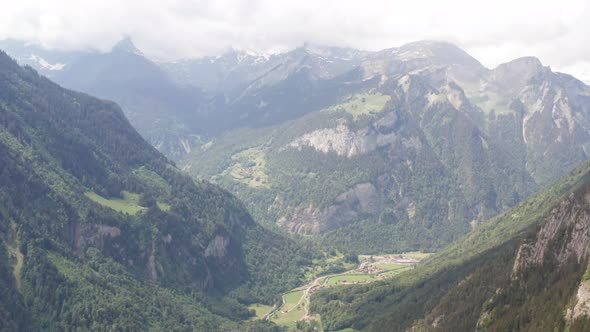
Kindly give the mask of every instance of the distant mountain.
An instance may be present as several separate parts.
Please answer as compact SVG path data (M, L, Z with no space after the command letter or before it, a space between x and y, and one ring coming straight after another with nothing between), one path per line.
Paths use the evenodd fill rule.
M178 157L190 152L192 146L200 142L196 127L198 110L204 103L204 95L198 89L179 86L172 82L157 64L146 58L134 45L130 39L123 39L108 53L93 51L68 53L50 51L31 45L24 45L14 41L0 42L0 49L6 49L7 53L13 56L22 64L28 64L64 87L87 93L117 102L123 109L133 125L150 143L169 156Z
M283 54L265 55L260 55L250 52L232 49L219 56L196 59L189 59L161 64L165 70L178 84L195 86L206 91L226 93L265 84L269 85L283 80L306 66L320 79L329 79L344 73L358 65L362 56L367 52L347 48L325 47L306 43L304 46Z
M351 49L323 47L308 44L286 53L267 56L256 55L236 50L232 50L220 56L162 64L164 69L174 81L181 85L198 87L215 97L214 102L203 108L200 122L202 126L199 132L210 138L233 129L247 127L260 127L277 124L296 118L313 110L329 105L344 93L358 89L364 84L357 82L349 86L348 73L359 65L364 52Z
M590 245L590 163L586 162L556 183L512 209L477 227L465 237L418 265L412 270L383 283L329 289L312 296L312 312L321 314L324 330L335 331L350 327L361 331L587 331L589 325Z
M242 303L262 302L270 304L280 292L299 285L303 277L302 267L310 263L310 256L294 242L264 229L255 223L243 206L229 193L207 182L195 181L182 173L133 129L117 105L59 87L30 68L20 66L0 51L0 285L0 330L20 331L43 330L125 330L136 331L159 330L243 330L244 324L238 322L247 319L251 314Z
M46 77L51 77L58 72L64 69L72 61L79 57L84 55L87 52L76 52L52 50L46 49L35 44L11 39L8 39L0 41L0 49L9 54L22 65L28 65L34 68Z

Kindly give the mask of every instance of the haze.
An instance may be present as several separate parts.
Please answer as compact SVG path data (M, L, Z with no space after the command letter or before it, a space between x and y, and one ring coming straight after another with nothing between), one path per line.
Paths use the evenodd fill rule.
M308 42L337 46L345 46L373 50L397 46L410 41L429 39L450 41L465 49L489 67L524 55L535 55L554 69L570 73L586 81L590 81L590 45L587 40L589 5L582 0L548 1L489 1L485 3L463 0L398 2L369 0L360 2L340 1L300 1L287 3L267 0L244 1L238 0L204 1L175 0L167 2L130 0L122 2L115 0L93 1L48 1L24 0L20 1L6 1L0 14L0 38L14 38L39 43L48 48L73 49L92 48L106 50L123 37L129 35L150 58L167 60L217 54L230 47L268 53L287 50Z

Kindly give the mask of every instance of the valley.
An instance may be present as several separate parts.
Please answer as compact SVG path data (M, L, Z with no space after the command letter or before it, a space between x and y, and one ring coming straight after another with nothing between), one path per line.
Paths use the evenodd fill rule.
M319 276L301 286L295 288L281 295L281 303L272 307L260 304L252 304L248 308L256 311L256 319L270 320L280 326L295 328L298 321L309 322L314 321L319 322L320 317L316 315L311 315L309 311L310 297L316 292L334 287L365 284L387 279L401 273L412 269L431 254L418 252L411 252L400 254L374 255L358 255L359 264L356 268L339 273L327 274Z
M590 331L590 86L572 76L557 71L529 55L488 68L460 47L446 41L419 41L376 51L308 44L265 56L232 49L215 56L168 61L150 59L126 36L109 50L52 50L29 42L0 41L0 80L0 331L245 331L249 332L372 331Z

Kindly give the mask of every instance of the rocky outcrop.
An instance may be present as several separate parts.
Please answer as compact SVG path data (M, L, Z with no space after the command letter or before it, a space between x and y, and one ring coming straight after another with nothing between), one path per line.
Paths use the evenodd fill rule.
M560 265L571 259L575 259L579 263L589 258L590 250L590 192L586 192L583 196L573 193L552 210L543 226L539 231L534 242L522 244L519 248L516 259L513 266L513 270L512 274L513 278L517 278L519 272L533 266L539 266L551 255L556 258Z
M205 257L210 257L221 258L225 257L230 241L229 237L226 236L216 235L209 243L205 251Z
M572 309L568 309L566 313L566 319L571 322L578 318L582 316L590 316L590 283L586 281L581 283L579 287L576 296L576 300L575 298L576 303Z
M296 211L289 219L285 218L279 221L282 226L292 232L303 234L319 234L351 223L357 221L364 215L375 215L380 211L382 203L381 195L375 186L370 183L360 183L337 196L333 203L325 209L317 209L312 206Z
M352 131L343 121L334 128L325 128L316 130L306 134L294 140L286 146L289 148L294 148L300 150L304 147L310 147L322 153L327 154L331 152L343 157L351 158L355 156L364 155L377 149L377 148L389 145L395 142L398 138L395 132L384 133L380 133L369 128L365 128L357 131ZM381 128L388 128L393 126L397 119L394 113L389 113L393 115L386 115L375 124Z
M74 235L73 244L73 249L80 258L84 255L84 250L87 245L96 247L102 249L107 239L117 237L121 235L121 231L119 228L101 224L83 224L75 223L73 231Z

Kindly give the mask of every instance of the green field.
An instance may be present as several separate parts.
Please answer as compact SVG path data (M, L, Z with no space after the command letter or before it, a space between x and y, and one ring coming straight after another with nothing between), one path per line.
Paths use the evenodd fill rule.
M284 326L291 328L296 328L296 322L302 318L304 314L303 303L300 303L297 307L286 313L277 312L277 313L273 315L271 320L275 323L279 325Z
M402 269L408 266L409 265L391 263L387 263L385 264L375 264L375 265L377 268L385 270L390 271L401 269Z
M273 309L273 307L268 305L260 304L253 304L247 307L249 308L247 309L254 310L256 314L252 319L261 319Z
M371 115L383 111L385 104L390 100L390 96L380 94L379 92L375 94L361 94L350 96L348 100L342 103L323 109L324 112L345 112L351 114L355 120L362 115Z
M365 274L342 274L344 275L333 276L335 277L330 277L326 285L336 285L345 282L363 282L373 280L375 279L375 275Z
M271 318L272 321L279 325L285 326L291 328L295 328L296 324L296 321L301 320L304 314L304 305L303 301L300 301L305 291L301 290L285 294L284 297L285 303Z
M140 194L123 191L122 194L123 198L115 198L111 199L105 198L93 192L87 192L83 194L93 201L99 204L112 209L119 212L131 215L135 215L140 212L147 209L139 205ZM159 209L165 212L170 211L171 207L169 204L161 202L156 202Z
M257 147L244 150L232 155L231 159L233 163L230 167L225 170L222 175L229 175L235 180L254 188L265 187L269 186L268 176L265 170L266 164L265 153L262 148Z
M402 255L406 258L410 258L417 259L421 260L428 257L428 256L432 255L432 253L414 252L407 252L409 253L405 253Z
M388 278L401 273L408 270L412 269L413 267L409 265L405 265L407 266L403 266L400 268L392 270L379 274L380 277L384 278Z
M93 192L86 192L85 196L97 203L104 206L108 207L118 212L134 215L141 211L145 209L145 208L138 205L139 201L139 194L122 191L123 198L108 199L101 196Z
M165 212L166 212L170 211L171 207L170 205L165 203L159 202L157 202L157 205L159 209Z
M301 299L304 293L303 289L302 291L297 291L289 293L284 295L285 303L283 307L282 306L281 311L288 311L292 309Z
M345 255L337 251L330 254L324 252L324 257L320 259L314 258L311 266L305 268L305 276L308 280L312 280L322 275L326 275L331 274L338 273L338 271L343 272L355 269L357 265L356 263L346 262L345 259Z

